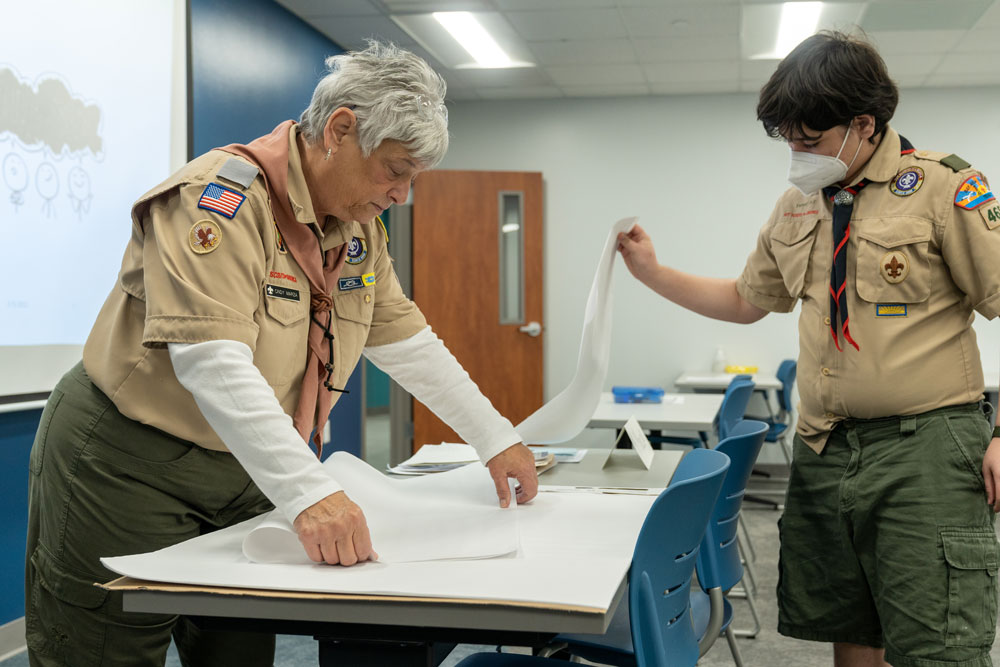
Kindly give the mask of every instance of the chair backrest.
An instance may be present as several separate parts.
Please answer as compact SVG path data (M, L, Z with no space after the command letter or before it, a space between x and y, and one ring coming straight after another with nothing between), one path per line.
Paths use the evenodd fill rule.
M720 492L729 464L728 458L721 452L708 449L694 449L683 457L668 487L654 502L641 528L634 551L630 574L629 603L633 644L638 667L663 667L679 665L695 665L699 655L698 639L693 628L690 605L690 589L694 568L710 514Z
M720 442L728 437L731 430L744 416L746 409L755 387L750 375L737 375L732 380L726 390L718 415L718 437Z
M782 383L782 388L777 392L777 396L780 409L786 413L791 411L791 395L793 386L796 378L797 364L795 360L788 359L781 362L776 375L778 380Z
M720 588L725 592L739 582L743 573L737 541L737 532L740 508L753 467L769 429L768 423L752 420L743 420L731 429L729 437L719 443L714 450L726 454L731 462L719 496L712 511L699 553L697 564L698 580L703 589Z

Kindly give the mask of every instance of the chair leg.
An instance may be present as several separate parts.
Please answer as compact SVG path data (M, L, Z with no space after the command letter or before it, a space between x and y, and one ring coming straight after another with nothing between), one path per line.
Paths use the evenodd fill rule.
M726 638L736 667L743 667L744 663L743 662L742 656L736 641L736 636L732 627L728 627L725 632Z
M746 598L751 614L753 618L754 626L752 630L739 629L733 630L731 626L728 630L732 631L736 637L741 637L754 638L759 634L761 627L760 620L756 606L755 600L753 595L747 594Z
M737 546L741 556L741 562L744 568L745 578L749 583L749 588L755 595L757 591L756 576L755 569L751 560L747 558L744 547L740 538L738 536L737 541ZM746 589L746 580L743 585Z
M750 536L748 528L743 517L742 512L740 512L738 519L738 528L742 528L743 534L745 539L745 543L749 550L750 559L756 562L756 552Z

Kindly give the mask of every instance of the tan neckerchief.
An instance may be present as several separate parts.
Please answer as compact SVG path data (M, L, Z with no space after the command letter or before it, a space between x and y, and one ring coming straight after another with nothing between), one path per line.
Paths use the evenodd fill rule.
M288 249L308 279L311 293L310 310L309 351L299 399L293 418L294 426L305 440L312 434L318 453L322 447L321 426L327 420L332 404L333 387L326 382L332 346L324 342L324 336L333 337L330 328L333 290L347 257L346 243L323 252L316 235L310 227L297 221L293 213L288 194L288 169L290 130L295 121L289 120L276 127L269 135L256 139L247 145L231 144L219 149L245 158L261 169L279 231Z

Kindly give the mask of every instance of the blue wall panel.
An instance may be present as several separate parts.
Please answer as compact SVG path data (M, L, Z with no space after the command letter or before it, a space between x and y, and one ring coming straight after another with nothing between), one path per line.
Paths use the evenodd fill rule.
M315 85L325 70L325 58L344 51L307 24L270 0L191 0L190 5L190 123L192 157L232 142L246 143L269 132L286 119L297 119L310 100ZM324 456L335 450L345 450L361 456L362 398L360 364L346 386L351 392L341 397L331 416L332 443L324 449Z
M0 626L24 615L24 559L26 544L28 467L29 452L41 415L41 409L28 411L0 414L0 507L4 508L3 519L0 523Z

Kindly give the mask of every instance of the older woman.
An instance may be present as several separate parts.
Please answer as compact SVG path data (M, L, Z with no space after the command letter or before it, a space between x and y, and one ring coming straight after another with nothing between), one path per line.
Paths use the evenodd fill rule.
M395 47L373 43L364 51L332 57L299 124L289 121L247 145L231 145L200 156L138 200L133 209L133 229L120 274L85 346L83 359L54 389L32 450L26 594L27 637L32 664L161 664L172 633L186 662L271 665L274 639L203 632L171 615L123 615L119 598L92 585L114 576L100 565L98 557L153 550L251 517L277 506L292 522L313 561L347 565L375 557L363 512L321 466L304 441L316 437L363 351L473 444L491 471L502 506L509 502L508 476L519 480L518 500L528 501L538 489L532 456L507 421L494 410L402 292L392 268L378 215L392 204L405 202L414 176L441 161L448 144L444 81L422 59Z

